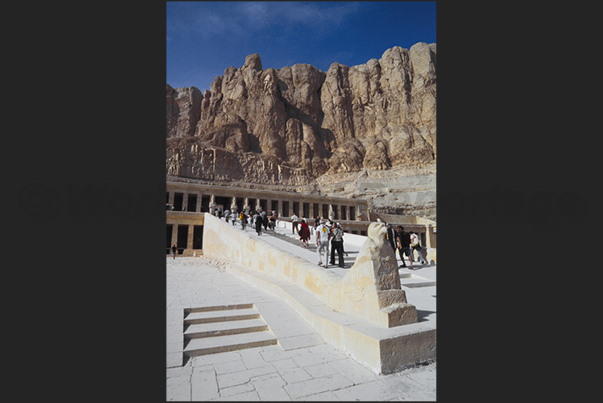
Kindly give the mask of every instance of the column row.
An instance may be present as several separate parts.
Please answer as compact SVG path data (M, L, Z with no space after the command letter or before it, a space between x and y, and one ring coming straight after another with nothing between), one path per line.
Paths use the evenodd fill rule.
M212 194L204 194L197 192L187 192L167 191L166 196L166 209L174 211L205 212L214 214L218 208L223 212L227 210L238 212L245 210L249 212L261 210L269 212L275 211L279 217L289 217L294 214L299 217L314 218L318 217L336 220L356 220L360 210L357 205L305 202L281 198L269 199L251 197L219 196Z

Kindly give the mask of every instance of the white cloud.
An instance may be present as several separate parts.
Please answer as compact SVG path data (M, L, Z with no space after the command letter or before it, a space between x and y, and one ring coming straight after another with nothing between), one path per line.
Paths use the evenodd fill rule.
M188 3L194 5L188 8L184 2L182 8L177 10L177 18L169 22L168 31L176 30L185 33L194 33L209 37L219 35L237 35L254 32L270 27L281 29L293 29L303 27L310 27L321 32L333 29L345 22L347 17L359 11L360 6L358 2L339 2L335 4L325 5L318 2L305 2L298 2L198 2Z

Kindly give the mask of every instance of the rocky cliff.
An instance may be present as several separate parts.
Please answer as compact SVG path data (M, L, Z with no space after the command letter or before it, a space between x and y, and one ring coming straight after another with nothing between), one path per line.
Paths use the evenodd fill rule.
M435 213L436 104L436 44L417 43L408 50L398 47L386 50L380 59L371 59L365 64L349 67L334 62L325 73L306 63L278 69L263 69L259 54L248 55L242 68L228 67L203 94L195 87L175 89L167 85L166 132L167 142L166 165L168 177L181 179L188 178L212 183L235 182L240 186L259 187L330 195L369 198L376 211L422 214L433 217Z

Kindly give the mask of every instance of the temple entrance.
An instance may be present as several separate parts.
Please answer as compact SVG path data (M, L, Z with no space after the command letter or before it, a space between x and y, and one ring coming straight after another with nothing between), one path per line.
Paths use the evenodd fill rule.
M167 225L166 226L166 244L167 254L169 255L171 252L172 241L172 237L173 225L169 224Z
M174 198L174 210L177 211L182 211L183 204L183 200L184 196L182 193L175 193Z
M177 232L177 244L178 254L182 254L184 250L187 246L188 240L188 225L178 225Z
M210 196L202 196L201 211L204 212L209 212L210 198Z
M193 249L202 249L203 245L203 226L201 225L194 225L193 232Z
M197 199L197 195L193 194L189 194L188 196L187 205L187 211L195 212L196 210Z
M215 203L218 205L222 205L223 209L222 212L223 214L226 209L230 210L231 202L232 199L229 197L220 197L216 196L215 199Z
M237 212L239 213L243 211L244 202L244 198L236 198L236 200Z

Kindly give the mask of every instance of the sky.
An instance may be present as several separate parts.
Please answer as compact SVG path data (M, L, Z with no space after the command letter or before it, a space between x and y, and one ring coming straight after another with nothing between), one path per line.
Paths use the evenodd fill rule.
M195 86L202 91L210 88L210 84L230 66L241 68L247 55L259 53L263 69L271 68L278 69L300 63L310 64L325 72L333 62L349 66L363 64L373 58L379 59L386 50L396 46L408 49L417 42L436 43L436 2L372 1L331 2L313 1L270 1L266 2L244 1L225 2L197 1L193 2L166 2L166 82L174 88Z

